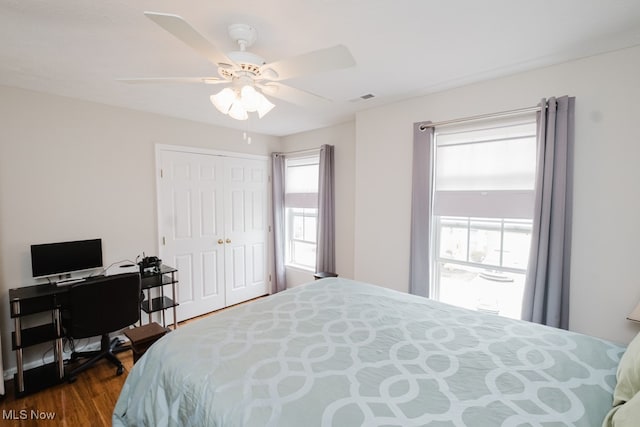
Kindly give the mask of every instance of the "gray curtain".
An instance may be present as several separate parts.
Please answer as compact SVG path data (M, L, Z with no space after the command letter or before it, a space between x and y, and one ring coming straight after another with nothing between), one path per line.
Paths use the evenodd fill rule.
M428 297L430 280L430 233L432 213L432 169L434 128L423 126L431 122L414 123L413 144L412 200L411 211L410 274L409 292L413 294Z
M276 293L286 289L285 260L285 207L284 203L285 191L285 186L284 182L285 176L285 158L283 154L277 153L272 153L272 197L273 201L272 206L273 210L274 238L275 283L272 292Z
M568 330L569 316L570 251L571 241L573 174L574 114L575 98L565 96L557 99L542 100L542 108L538 115L538 127L537 134L538 142L533 231L529 264L526 274L522 314L522 319Z
M321 145L320 153L319 166L318 205L317 239L316 272L329 272L336 273L335 258L335 228L334 177L334 147L331 145Z

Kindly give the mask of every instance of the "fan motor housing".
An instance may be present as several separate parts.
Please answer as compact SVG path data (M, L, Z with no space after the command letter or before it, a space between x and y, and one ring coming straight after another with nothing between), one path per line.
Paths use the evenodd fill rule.
M231 80L235 77L248 74L255 78L256 78L261 76L260 67L263 64L257 64L241 62L238 62L234 60L240 69L236 68L219 67L218 72L220 76L228 80Z
M266 63L263 58L253 53L246 51L246 48L251 46L257 40L257 31L249 25L245 24L233 24L228 27L228 33L231 38L239 44L240 50L231 52L226 55L241 68L235 69L232 67L220 67L218 71L221 76L226 79L231 80L235 77L249 74L254 77L260 77L260 67Z

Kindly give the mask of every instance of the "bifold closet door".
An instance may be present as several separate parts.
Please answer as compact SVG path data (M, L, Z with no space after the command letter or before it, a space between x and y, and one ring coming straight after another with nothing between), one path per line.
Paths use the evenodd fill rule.
M159 150L160 175L158 185L159 209L160 255L164 263L178 269L177 308L178 321L194 317L268 293L267 245L268 231L267 217L268 197L268 159L245 158L166 150Z
M225 307L224 263L225 249L223 196L224 182L224 161L220 156L174 151L160 151L161 170L158 184L160 245L163 262L178 269L177 308L178 321L194 317Z
M226 304L231 305L256 297L268 294L267 269L267 215L268 175L266 160L241 159L225 157L224 201L225 217L225 270Z

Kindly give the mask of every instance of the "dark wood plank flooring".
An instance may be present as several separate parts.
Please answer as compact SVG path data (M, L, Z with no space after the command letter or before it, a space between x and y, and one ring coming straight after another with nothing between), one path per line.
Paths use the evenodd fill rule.
M64 383L21 398L15 398L13 380L5 382L5 397L0 403L0 425L21 427L32 426L111 426L111 415L121 389L128 374L133 365L133 358L131 350L117 354L125 367L125 372L121 376L116 375L116 367L104 360L79 375L74 383Z

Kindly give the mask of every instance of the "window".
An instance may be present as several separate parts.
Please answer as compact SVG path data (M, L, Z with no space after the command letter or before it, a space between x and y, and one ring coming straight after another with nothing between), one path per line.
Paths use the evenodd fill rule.
M528 260L532 229L536 152L535 117L524 120L498 123L482 127L450 129L435 134L435 157L432 243L434 256L434 277L432 295L441 301L472 309L494 313L520 319L524 281Z
M285 193L286 265L315 271L317 242L317 218L319 158L317 154L312 156L286 158L285 169Z

